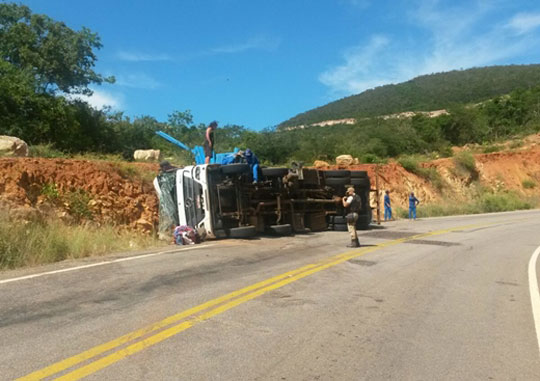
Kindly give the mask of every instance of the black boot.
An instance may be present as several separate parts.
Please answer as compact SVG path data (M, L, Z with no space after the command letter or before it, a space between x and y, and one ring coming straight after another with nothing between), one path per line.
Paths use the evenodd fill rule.
M352 239L350 244L346 246L349 247L353 248L360 247L360 245L358 239L359 238L353 239Z

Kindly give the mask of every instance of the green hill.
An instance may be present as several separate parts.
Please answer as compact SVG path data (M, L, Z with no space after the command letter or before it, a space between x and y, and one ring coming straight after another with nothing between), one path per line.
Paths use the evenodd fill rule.
M300 114L282 123L277 127L283 127L310 124L327 120L333 120L347 118L360 118L384 115L408 111L429 111L446 108L452 105L482 102L493 97L509 93L518 88L527 89L540 84L540 64L526 65L496 66L463 70L420 76L404 83L387 85L368 90L356 95L350 96L328 104Z

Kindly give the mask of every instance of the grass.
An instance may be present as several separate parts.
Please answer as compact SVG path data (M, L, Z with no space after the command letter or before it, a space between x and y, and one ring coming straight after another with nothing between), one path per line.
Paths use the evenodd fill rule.
M398 159L398 163L405 169L409 172L413 173L430 181L433 185L436 188L440 191L444 189L446 183L442 177L439 173L436 168L432 167L422 167L420 164L421 158L414 156L403 156Z
M524 189L532 189L536 187L537 185L537 184L534 180L530 179L525 179L522 181L522 185Z
M51 144L40 144L38 145L33 145L29 146L29 157L55 158L66 158L69 156L62 151L58 150Z
M121 177L132 181L135 180L140 180L144 182L152 182L157 174L157 170L150 170L132 163L124 162L115 162L111 164L116 168Z
M162 245L156 238L135 233L121 232L111 226L98 227L86 226L76 226L68 225L59 220L37 221L22 223L11 221L5 216L0 216L0 269L10 269L25 266L31 266L55 262L67 259L88 257L122 251L140 249Z
M486 154L488 153L492 153L501 151L505 148L503 146L499 145L487 145L482 147L482 151L481 152Z
M539 205L538 200L529 198L529 199L524 198L513 192L503 192L495 193L483 192L469 202L457 202L453 200L447 200L440 203L420 204L417 208L417 218L472 214L489 213L509 211L531 209ZM396 208L395 212L398 217L403 218L408 218L408 210L400 208Z
M478 178L478 172L475 159L472 153L468 151L461 151L454 156L453 160L456 170L460 174L470 176L474 179Z

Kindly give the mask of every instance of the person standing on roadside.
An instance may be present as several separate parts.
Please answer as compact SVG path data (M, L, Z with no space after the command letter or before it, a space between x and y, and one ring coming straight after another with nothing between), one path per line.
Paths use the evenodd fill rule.
M343 206L347 209L347 213L346 217L348 229L351 237L351 243L346 247L361 247L357 236L356 223L358 219L358 212L361 207L361 200L359 196L355 194L355 190L352 186L347 189L346 196L342 200Z
M384 221L391 220L392 218L392 214L391 203L389 194L389 190L387 190L385 191L384 200Z
M205 136L205 140L203 145L204 149L205 159L205 164L209 164L212 157L213 157L214 151L214 132L218 125L216 121L212 121L208 126L206 130Z
M416 206L421 202L415 197L414 192L411 192L409 196L409 219L413 219L416 220Z

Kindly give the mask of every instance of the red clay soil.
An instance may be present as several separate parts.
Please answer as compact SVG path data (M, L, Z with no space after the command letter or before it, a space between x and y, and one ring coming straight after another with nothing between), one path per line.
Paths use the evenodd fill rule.
M458 200L466 200L471 194L471 190L474 186L471 178L455 170L455 164L453 158L444 158L421 164L422 166L435 168L445 183L444 195L427 179L407 171L400 165L395 162L378 166L379 177L379 188L381 192L381 198L383 190L390 190L393 204L397 206L406 207L408 193L413 192L424 203L438 202L445 198L452 198ZM536 144L533 143L519 150L474 155L478 172L478 179L481 185L494 191L511 190L527 196L537 196L540 191L540 143ZM371 181L372 190L375 188L376 171L377 165L373 164L363 164L348 166L347 170L360 170L367 171ZM524 180L529 180L538 185L526 189L523 185ZM337 166L333 165L325 169L337 169ZM373 191L372 203L376 195Z
M71 207L64 196L72 192L78 192L85 195L88 200L87 209L91 214L89 221L98 224L111 224L132 229L150 231L158 222L158 199L150 181L126 175L125 166L134 166L157 173L158 164L123 164L95 161L60 159L26 158L1 158L0 163L0 205L11 214L23 218L45 213L68 219L74 219ZM56 199L46 196L45 186L54 187L60 196Z
M92 213L88 221L97 224L110 224L134 230L151 231L158 224L158 199L150 180L143 180L125 169L130 167L144 170L151 175L158 172L158 164L124 163L63 159L19 158L0 158L0 210L8 210L9 214L22 219L28 219L35 215L51 215L73 221L73 211L64 196L72 192L83 192L88 198L87 208ZM407 194L413 190L422 203L437 202L444 198L467 200L471 195L471 189L475 186L469 177L456 171L453 158L436 160L421 165L435 168L445 183L444 195L425 178L408 172L396 162L379 166L379 190L391 190L393 206L407 207ZM479 182L494 191L513 190L528 196L538 195L540 187L540 139L519 150L475 155ZM373 164L353 165L347 169L368 171L373 189L375 186L375 171L377 166ZM57 201L47 197L43 187L52 185L57 189L60 196ZM525 179L537 186L523 187ZM372 206L376 196L373 191Z

